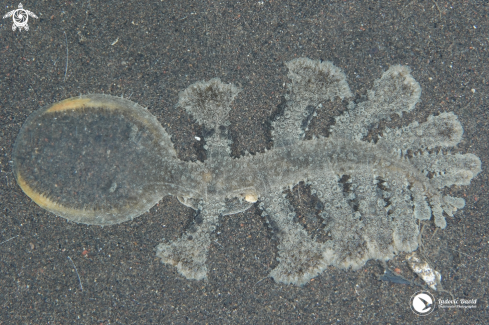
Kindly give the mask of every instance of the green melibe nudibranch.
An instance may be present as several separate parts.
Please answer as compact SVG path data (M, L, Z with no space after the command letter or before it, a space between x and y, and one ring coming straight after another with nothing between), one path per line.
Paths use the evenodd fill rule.
M148 110L126 99L105 95L91 95L68 99L36 111L26 121L16 141L13 155L15 176L23 191L39 205L55 214L76 222L98 225L110 225L130 220L144 213L166 195L176 196L181 203L196 210L195 221L178 240L159 244L156 250L163 263L175 266L185 278L200 280L207 277L206 261L212 233L219 225L219 218L244 211L257 203L277 239L279 265L269 273L275 281L302 285L325 270L328 265L358 269L369 259L388 260L399 252L412 252L418 248L419 221L434 218L435 226L446 228L444 213L450 216L465 205L464 199L443 195L442 189L454 185L467 185L482 170L479 158L472 154L451 154L433 150L456 146L462 138L462 126L453 113L443 113L398 129L385 129L376 143L363 140L371 126L392 115L413 110L420 97L421 89L406 66L392 66L375 83L366 101L356 104L352 101L332 126L328 137L304 138L309 123L326 102L337 98L347 100L353 97L344 73L331 63L301 58L287 62L290 81L284 109L272 124L273 148L265 152L231 158L231 141L228 133L230 105L240 91L235 85L223 83L218 79L195 83L180 93L178 104L204 126L207 158L202 162L185 162L178 159L170 137ZM296 220L296 214L284 191L304 181L323 205L320 213L326 240L311 236Z

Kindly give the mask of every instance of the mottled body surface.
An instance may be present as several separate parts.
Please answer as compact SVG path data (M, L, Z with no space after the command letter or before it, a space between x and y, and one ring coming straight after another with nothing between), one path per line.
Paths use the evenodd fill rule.
M82 147L100 151L100 144L92 141L89 146L78 146L66 139L76 122L63 126L49 114L56 109L48 108L28 120L17 140L14 155L16 177L23 190L41 206L68 219L89 224L111 224L125 221L141 214L165 195L176 195L180 202L196 210L195 222L178 240L159 244L157 254L164 263L176 266L180 273L190 279L204 279L207 274L206 260L212 233L219 224L220 217L245 211L256 201L278 239L278 265L270 274L277 282L303 284L330 266L360 268L369 259L388 260L400 251L411 252L418 248L419 220L428 220L433 214L435 224L443 229L446 225L444 214L451 216L456 209L464 207L464 199L443 195L441 189L454 185L467 185L480 171L480 160L473 154L453 155L438 150L457 145L464 132L454 113L443 113L420 124L416 122L400 129L386 130L376 143L363 141L370 126L394 114L411 111L420 97L421 89L406 67L394 66L384 73L368 94L368 100L357 105L351 101L346 111L336 118L329 137L303 140L308 124L325 101L337 98L346 99L352 96L344 73L330 62L320 62L302 58L288 62L290 82L284 110L272 124L274 147L266 152L235 158L230 156L230 140L228 134L230 104L240 91L233 85L225 84L218 79L193 84L180 94L179 106L185 108L205 128L207 159L203 162L183 162L176 157L170 138L145 109L126 100L100 95L83 96L88 102L55 112L69 119L74 114L102 114L120 133L110 139L110 155L121 158L109 160L106 152L92 162L95 171L118 169L109 182L95 182L80 189L83 195L61 192L57 188L59 173L48 173L48 178L36 178L36 168L45 168L46 160L35 155L37 143L33 143L31 133L43 139L45 127L38 127L40 117L65 132L47 147L61 150L56 141L70 143L71 149L78 153L68 157L63 151L59 153L66 169L78 164ZM296 220L296 213L283 191L300 183L308 184L323 206L321 215L327 240L312 238ZM136 151L141 162L136 170L124 168L123 156L129 157ZM114 197L113 193L128 193L133 196ZM96 136L86 135L95 139L106 131L101 127ZM66 174L62 179L68 185L70 176ZM95 194L98 200L88 199ZM26 179L27 170L33 170ZM72 203L75 197L80 201Z

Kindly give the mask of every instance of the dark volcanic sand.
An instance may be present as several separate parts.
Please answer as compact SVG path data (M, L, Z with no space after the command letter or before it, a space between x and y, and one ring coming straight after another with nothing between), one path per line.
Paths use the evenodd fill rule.
M0 311L0 324L129 324L170 323L248 324L401 323L482 324L489 319L488 300L488 197L487 188L488 144L489 6L487 1L247 1L152 1L85 1L64 2L30 1L22 5L40 17L29 19L30 31L13 32L11 17L0 21ZM345 71L350 87L359 101L391 64L407 64L422 88L421 101L414 112L378 125L390 127L426 119L428 115L451 110L458 116L466 133L456 151L472 153L481 158L483 171L466 187L453 187L446 192L466 199L466 207L448 220L447 229L436 231L432 222L427 222L423 232L424 255L443 276L443 287L458 299L478 299L477 309L438 309L422 319L411 312L408 300L421 287L378 281L384 265L371 260L358 272L331 268L302 287L276 283L266 276L275 265L276 245L256 205L244 213L224 217L210 249L208 281L188 281L156 258L154 248L163 238L176 239L192 221L193 211L180 204L175 197L164 197L157 206L134 221L103 228L72 223L46 212L24 195L14 180L10 163L14 141L26 117L41 106L80 94L101 93L127 97L150 109L171 135L180 159L193 160L204 158L203 144L193 137L202 135L202 130L184 110L175 107L179 92L195 81L217 77L242 88L231 111L233 155L261 152L272 146L269 123L283 97L287 71L283 63L297 57L330 60ZM314 199L302 184L289 193L306 227L314 228ZM326 135L334 117L347 105L338 101L319 113L308 134ZM402 254L387 263L390 268L400 268L404 277L413 278ZM0 15L17 8L17 2L5 2ZM450 299L449 293L434 292L436 299ZM66 79L66 40L69 51ZM76 266L83 289L71 262Z

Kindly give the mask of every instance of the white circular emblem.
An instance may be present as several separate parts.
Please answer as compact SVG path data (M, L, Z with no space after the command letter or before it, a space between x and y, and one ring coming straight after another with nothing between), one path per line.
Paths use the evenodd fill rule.
M410 302L412 311L416 314L420 316L425 316L430 314L434 310L435 306L435 298L430 292L426 291L421 291L414 294L411 298Z
M34 18L38 18L35 14L28 10L23 9L23 5L19 2L18 9L10 11L10 12L3 16L4 19L10 17L12 17L13 21L12 30L14 31L18 28L20 29L18 30L26 29L24 30L29 30L28 21L28 17L30 16Z

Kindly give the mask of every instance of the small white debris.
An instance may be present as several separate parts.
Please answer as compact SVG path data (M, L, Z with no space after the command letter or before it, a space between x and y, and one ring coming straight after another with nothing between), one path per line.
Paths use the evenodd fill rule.
M115 45L119 40L119 37L117 37L117 38L113 43L112 41L111 46Z
M471 91L473 93L477 92L476 91L476 90L472 88Z
M428 287L436 291L437 290L436 286L441 284L441 274L437 271L432 269L427 262L423 261L417 256L415 252L414 252L406 256L408 264L413 271L428 285Z
M250 203L254 203L258 201L258 195L254 192L250 192L245 194L245 201Z
M195 138L197 141L201 141L201 138L197 136L195 136Z

